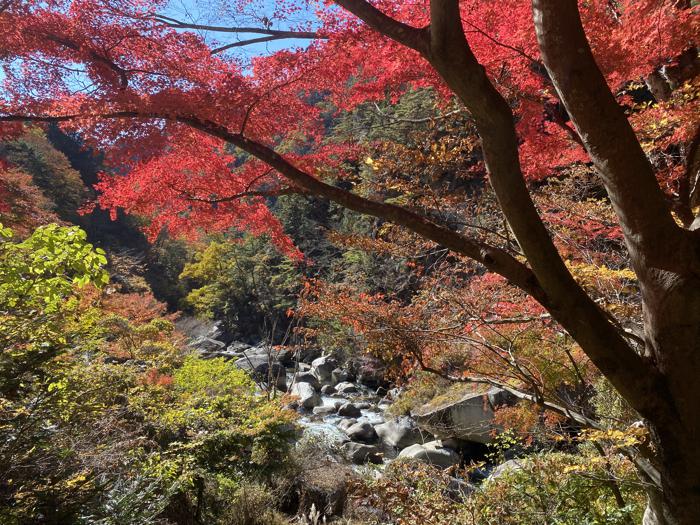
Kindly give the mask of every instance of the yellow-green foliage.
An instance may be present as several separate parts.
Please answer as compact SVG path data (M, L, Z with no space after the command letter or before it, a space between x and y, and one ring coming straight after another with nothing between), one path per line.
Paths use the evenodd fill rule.
M390 466L382 479L364 482L355 488L354 495L359 502L369 503L382 511L386 522L404 525L419 523L429 525L627 525L640 522L645 504L645 496L630 463L620 458L610 458L608 462L597 461L595 456L549 452L534 454L517 461L517 465L473 488L473 492L467 496L461 495L450 488L450 474L415 461L397 461ZM611 488L611 478L619 489L623 501L617 501Z
M9 230L1 229L4 240L0 244L0 462L0 523L10 525L38 522L76 524L152 523L177 498L181 512L194 514L198 507L212 522L227 506L208 508L209 502L226 500L215 496L249 477L263 479L283 467L295 417L276 403L256 394L251 378L232 364L220 359L206 361L187 353L170 320L159 318L148 302L125 296L126 301L109 301L97 288L106 282L105 256L87 243L82 230L52 225L40 228L25 241L13 244Z
M223 320L231 332L247 335L266 323L282 325L287 321L287 310L296 304L296 294L300 286L300 272L295 262L281 255L267 239L247 235L242 239L213 241L203 250L197 253L194 261L186 265L180 277L192 284L192 289L184 300L184 305L200 315Z
M0 375L5 379L0 387L0 391L8 394L15 389L23 387L23 378L28 381L33 374L41 373L42 364L52 359L76 341L79 330L74 325L79 316L80 288L90 284L102 287L109 279L103 268L107 261L103 252L87 242L85 232L76 227L64 227L53 224L40 227L22 242L13 242L13 231L0 225L0 349Z
M610 470L594 455L588 456L560 453L543 453L532 455L518 461L518 467L504 472L501 476L486 481L469 502L469 512L474 518L474 525L538 525L542 523L554 523L564 525L626 525L632 523L640 523L646 500L642 487L635 475L631 464L622 458L611 458ZM624 504L620 507L616 501L609 481L613 477L621 492Z

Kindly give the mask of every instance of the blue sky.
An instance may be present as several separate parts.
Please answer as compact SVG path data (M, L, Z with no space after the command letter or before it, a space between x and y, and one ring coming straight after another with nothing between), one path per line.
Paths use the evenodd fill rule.
M288 21L275 20L274 13L276 7L285 4L292 5L291 2L278 2L274 0L253 0L246 3L246 13L235 12L232 7L237 2L228 0L171 0L161 14L186 22L205 25L263 27L265 17L271 21L270 29L285 30L290 29L290 25L309 24L311 30L315 25L314 5L302 2L294 2L295 6L302 6L302 10L297 13ZM283 39L258 44L254 44L235 48L226 52L249 57L272 53L278 50L293 47L304 47L311 42L307 39ZM207 31L196 31L210 41L216 41L222 44L264 36L253 34L243 34L239 35Z

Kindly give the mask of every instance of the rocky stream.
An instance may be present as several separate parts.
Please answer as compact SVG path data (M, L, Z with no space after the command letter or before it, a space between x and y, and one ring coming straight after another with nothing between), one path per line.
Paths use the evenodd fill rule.
M495 425L493 418L495 407L512 402L508 393L497 388L476 390L451 399L436 399L411 411L410 415L393 416L387 411L402 391L385 381L385 368L380 360L367 356L354 357L342 363L318 348L295 350L290 347L273 347L265 343L253 345L237 341L226 343L219 339L221 332L215 324L203 335L193 338L190 345L206 358L224 357L251 374L262 392L286 393L290 395L289 407L298 411L302 432L298 440L311 439L323 442L325 447L336 452L332 460L344 469L360 469L369 464L374 465L373 474L380 477L384 468L397 458L410 458L444 469L484 459ZM510 461L500 466L492 466L471 472L469 476L452 476L455 491L467 495L473 488L473 483L487 476L498 475L507 468L518 468Z

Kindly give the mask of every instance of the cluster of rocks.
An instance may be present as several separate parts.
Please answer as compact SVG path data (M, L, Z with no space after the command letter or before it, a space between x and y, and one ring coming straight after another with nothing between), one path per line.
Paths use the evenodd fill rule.
M313 348L300 350L285 348L279 350L265 344L251 345L241 342L224 343L217 338L216 330L212 329L193 340L191 344L205 358L221 357L233 360L238 367L245 370L264 388L272 388L289 393L292 399L290 406L302 414L301 423L308 430L333 430L345 462L357 465L368 463L385 464L397 458L421 461L443 469L454 466L473 456L475 446L482 447L490 441L495 430L494 411L497 406L513 402L508 393L496 388L465 393L450 399L436 399L414 410L410 416L385 417L385 411L397 394L397 389L388 390L384 366L379 360L368 357L355 358L342 365L333 357ZM455 491L465 493L473 488L467 483L455 478Z

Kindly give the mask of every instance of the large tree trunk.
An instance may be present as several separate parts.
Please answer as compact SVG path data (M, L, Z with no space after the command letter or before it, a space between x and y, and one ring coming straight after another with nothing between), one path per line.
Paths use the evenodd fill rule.
M659 473L660 492L650 494L649 507L645 516L645 525L683 525L700 524L700 277L683 278L664 272L659 272L654 282L643 285L642 289L645 311L645 330L649 357L655 361L658 368L668 379L669 394L675 410L676 424L670 425L649 421L651 440L656 453L656 467Z

